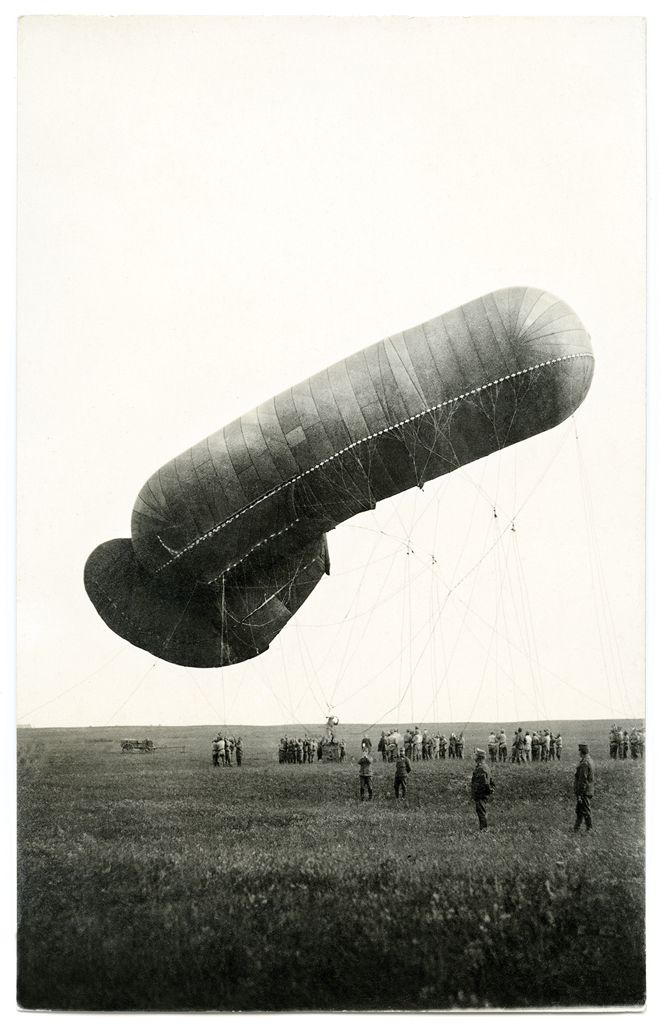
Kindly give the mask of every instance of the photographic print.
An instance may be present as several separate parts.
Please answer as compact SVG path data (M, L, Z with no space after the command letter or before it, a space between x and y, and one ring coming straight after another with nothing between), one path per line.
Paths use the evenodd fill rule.
M645 21L639 18L167 17L22 18L18 34L18 1004L24 1009L115 1011L641 1010L645 1004Z

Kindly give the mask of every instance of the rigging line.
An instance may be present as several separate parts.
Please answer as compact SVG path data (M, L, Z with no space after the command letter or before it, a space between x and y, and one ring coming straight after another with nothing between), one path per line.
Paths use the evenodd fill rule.
M468 611L471 605L479 577L479 571L474 577L468 602L463 602L466 607L457 631L453 647L449 657L445 643L445 639L442 627L443 623L442 610L444 605L440 604L432 630L439 626L445 667L443 675L437 683L435 693L439 694L442 686L448 682L451 667L460 644L460 640L466 626ZM451 687L446 684L446 694L448 703L449 721L454 722L452 704ZM437 592L441 581L446 587L439 570L434 575ZM449 600L450 590L445 597L445 603Z
M318 701L316 702L325 718L328 712L324 711L324 707L330 711L331 706L328 702L320 681L318 673L313 659L310 654L304 634L298 630L299 642L302 652L304 649L308 663L312 669L313 673L313 677L321 694L323 704L320 705ZM316 695L313 694L316 701Z
M357 690L353 691L349 696L344 698L342 702L345 705L374 683L378 681L384 672L399 660L401 665L402 651L401 647L394 656L377 673L372 676L364 683L359 686ZM425 625L422 625L415 635L415 639L423 632ZM374 607L369 613L370 615L374 612ZM403 586L398 593L405 589ZM420 574L414 578L419 578ZM367 630L367 625L365 631Z
M592 699L590 694L569 682L563 677L538 661L537 664L538 669L551 676L561 684L583 696ZM481 615L472 608L458 594L455 599L461 604L466 607L467 611L485 625L489 627L489 622ZM505 639L509 647L525 657L532 661L532 657L521 647L513 641L501 635L501 639ZM612 711L612 708L606 703L595 698L595 702L599 703L604 708ZM519 686L519 692L524 693L528 692ZM469 626L467 627L472 634L475 635ZM517 719L520 717L517 712ZM542 720L541 715L538 720Z
M369 563L366 563L344 570L337 571L333 570L331 575L334 579L362 571L364 571L368 565L372 567L389 558L392 556L392 552L387 552L387 553L376 558Z
M473 499L470 516L467 529L464 535L464 539L460 550L457 556L454 567L451 574L451 580L455 578L458 571L468 544L468 539L471 534L476 515L479 493L475 492ZM480 483L482 483L486 474L486 459L481 469ZM493 503L489 500L489 507Z
M547 710L543 694L543 690L535 669L535 664L539 661L537 649L534 637L534 628L532 620L532 612L526 585L522 561L516 533L514 534L513 547L515 554L515 567L521 605L521 611L523 627L522 637L527 650L527 658L530 669L533 701L538 712L541 707L544 721L547 717Z
M411 574L411 556L413 552L411 540L414 524L416 520L416 512L419 501L420 489L414 492L411 514L411 520L407 536L408 542L406 557L406 563L408 619L408 656L410 687L410 706L412 723L415 720L413 653L413 638L412 591L410 580ZM414 450L414 464L415 462L415 448ZM418 476L416 465L416 476Z
M447 588L447 592L441 602L434 622L426 642L423 646L416 668L430 642L437 624L441 619L445 606L456 588L460 586L479 567L490 552L489 548L476 563L464 575L454 586ZM401 684L401 658L402 652L400 648L400 652L396 655L374 676L370 682L377 678L392 664L400 657L400 686ZM408 685L401 695L396 709L400 706L402 701L408 690ZM415 634L416 639L426 627L428 623L424 623ZM477 581L476 575L471 590L471 599L474 592ZM491 527L489 526L485 535L486 540L488 538ZM458 638L457 638L452 657L458 645ZM449 665L446 671L446 677L449 670Z
M294 709L292 697L290 679L284 654L284 646L282 642L278 644L278 645L283 671L287 688L289 707L289 713L293 721L294 718Z
M410 586L410 580L405 579L405 586L402 592L402 608L401 617L400 640L399 661L397 678L398 680L397 728L399 728L401 713L400 711L402 699L402 682L403 664L404 642L404 609L406 597L406 585Z
M500 543L505 533L509 530L514 519L521 511L529 501L549 472L551 467L557 458L565 444L569 433L566 430L560 442L552 456L548 461L543 471L532 488L523 500L512 518L508 523L503 531L499 535L496 541L486 550L478 561L454 584L449 589L442 603L437 616L437 622L451 594L459 587L463 584L468 577L474 573L491 551L496 544ZM408 690L408 685L402 694L401 692L399 696L399 703L386 714L390 714L392 710L398 710L400 705ZM388 664L381 669L373 679L377 678L398 657L396 656ZM421 657L428 644L429 640L424 646L420 656ZM417 636L420 631L414 635Z
M259 677L261 680L271 692L277 703L283 716L283 720L282 725L291 725L295 724L302 725L296 718L294 714L281 702L277 693L265 677L258 672ZM288 714L290 717L288 723L285 719Z
M442 605L440 591L440 570L432 573L436 598L435 604L436 608L434 621L437 626L431 628L437 629L440 637L440 643L443 666L443 674L439 680L437 672L434 687L434 695L437 700L443 684L448 678L450 669L443 617L441 613ZM450 686L446 684L445 691L449 721L453 721L452 695Z
M378 536L371 549L362 575L354 592L351 602L347 611L347 615L351 608L358 605L363 586L371 561L371 559L380 543L380 538ZM340 679L343 675L349 652L349 648L354 628L354 620L351 625L348 635L331 695L330 703L333 704L339 683Z
M450 590L443 601L435 622L425 643L423 644L422 649L414 667L413 672L414 672L421 660L432 638L435 627L442 614L444 608L452 593L452 590ZM409 682L401 695L400 702L404 699L410 687L410 679ZM486 556L485 554L478 564L482 562Z
M464 732L469 723L473 721L473 716L486 679L486 673L491 653L491 649L497 629L497 607L500 602L503 580L496 571L496 581L500 586L500 592L496 591L495 598L496 611L490 624L491 629L489 640L482 670L482 675L469 720L464 726ZM461 631L465 629L467 623L468 609L461 621ZM471 599L475 590L475 586L472 592ZM494 517L490 522L495 523ZM496 547L496 559L498 554Z
M429 644L436 626L441 618L446 604L456 589L478 569L496 545L500 542L507 531L506 527L499 535L496 541L486 549L476 563L453 585L449 587L445 584L447 592L440 604L436 617L427 640L423 647L415 667L416 668ZM409 688L409 684L401 693L401 660L403 651L401 647L399 653L365 684L364 688L381 675L399 657L400 661L399 688L399 702L394 708L398 710ZM491 520L484 538L487 542L491 530ZM477 581L477 576L475 576L471 590L471 600ZM451 661L458 646L459 638L458 635L453 651L450 661ZM422 626L415 634L416 639L426 626ZM449 663L446 670L442 683L447 677L449 670ZM462 628L467 614L466 610L462 623ZM450 696L448 687L448 698Z
M527 633L527 624L525 614L525 602L520 579L518 564L515 556L514 567L514 574L509 579L509 590L516 626L521 643L519 648L510 641L510 646L522 653L527 665L532 683L532 699L537 719L541 721L543 712L540 706L539 696L535 684L535 677L533 665L533 655ZM516 709L518 718L518 705Z
M127 697L111 716L105 724L105 727L108 727L119 712L123 709L138 691L141 687L148 674L151 672L156 665L156 661L154 661L145 671L141 676L137 684Z
M123 643L109 659L82 679L77 681L44 702L16 718L19 722L58 700L73 690L89 681L110 665L128 649Z
M511 639L511 631L508 625L507 608L507 602L503 601L503 627L506 639L506 646L510 669L509 677L512 682L512 696L516 718L519 719L517 695L518 685L516 681L516 673L512 654L513 646ZM512 576L508 573L508 583L510 598L514 607ZM518 620L515 607L515 615L518 624ZM537 715L540 710L536 707Z
M435 692L437 677L437 667L436 646L433 642L430 649L430 679L432 698L432 713L436 723L438 720L437 713L438 711ZM434 616L435 579L433 573L430 573L429 614L430 626Z
M461 636L465 627L469 608L472 602L479 577L478 571L473 579L468 602L465 602L465 609L449 659L445 647L443 632L441 627L441 637L444 648L444 654L445 672L437 687L437 693L449 677L450 669L456 653L459 647ZM445 606L454 592L454 588L450 588L444 581L436 563L435 577L437 582L441 581L447 592L439 607L436 618L431 627L430 638L438 625L442 625L442 617ZM446 690L451 723L453 720L451 693L451 687L447 686ZM483 546L483 551L492 529L491 522L485 533L485 540ZM486 552L477 564L478 568L486 556Z
M405 583L375 603L369 608L357 613L349 618L344 618L331 623L300 623L300 628L305 628L324 629L336 627L341 627L347 623L372 614L375 609L382 606L400 594L405 588ZM412 577L412 582L414 582L424 575L428 570L427 566ZM392 555L393 561L401 551L396 551Z
M212 703L207 694L205 693L195 675L186 666L186 670L192 680L213 713L214 717L214 724L216 724L219 716L217 708Z
M487 667L491 658L491 651L495 635L496 619L494 619L484 662L480 684L475 697L468 720L465 723L462 731L465 731L469 723L472 723L475 710L483 689L486 678L487 671ZM502 595L499 593L497 596L497 601L500 601Z
M500 669L511 681L513 686L518 692L527 696L527 691L517 683L514 674L508 671L501 661ZM482 650L488 650L487 646L478 633L467 624L466 627L467 632L471 635ZM489 623L480 616L480 620L489 626ZM430 709L431 704L425 711L425 717ZM519 720L519 716L517 712L516 718Z
M308 659L308 666L306 669L306 660L304 654L301 634L294 624L294 630L296 634L302 671L308 682L307 690L303 691L294 709L298 710L303 699L310 693L315 701L323 717L327 714L318 699L312 684L312 679L315 678L317 684L321 690L320 684L316 678L317 673L313 663ZM308 674L311 667L312 673ZM327 700L326 707L329 707Z
M438 675L438 670L436 645L432 643L431 656L432 654L431 667L431 683L433 699L433 712L436 723L438 721L438 705L436 697L436 686ZM434 604L436 593L436 577L432 570L430 574L430 627L434 617ZM433 538L433 549L437 550L438 528L440 512L440 501L437 501ZM432 555L432 568L436 563L435 555Z
M235 688L233 696L227 713L228 715L228 719L231 720L234 706L239 693L243 685L245 679L246 671L245 667L246 663L244 662L242 666L243 672L242 670L240 682Z
M598 590L595 578L594 551L591 540L590 523L586 492L581 471L580 451L577 447L579 474L579 481L581 485L581 493L586 534L588 542L588 560L595 612L595 617L602 661L608 690L609 701L611 705L611 713L615 712L611 687L611 679L603 636L600 609L598 599Z
M409 635L408 644L409 675L410 681L410 699L411 717L413 723L415 721L414 704L413 670L412 666L413 658L413 644L412 633L413 629L412 620L412 589L410 583L410 558L407 551L407 561L406 572L408 585L407 589L408 605L408 631Z
M515 548L514 577L510 579L510 593L521 644L520 650L525 657L533 692L528 692L528 696L532 695L537 721L542 721L544 710L541 705L541 699L539 695L535 673L535 661L529 634L528 621L526 615L526 604L521 577L521 572L517 556L518 546Z
M363 629L358 642L358 646L361 645L368 631L372 617L378 605L375 602L368 611L366 620L364 624ZM395 564L396 558L399 553L397 550L392 556L390 565L389 565L383 585L384 587L387 582L391 572ZM346 704L350 700L365 687L361 686L358 691L349 697L342 699L341 703Z
M566 428L556 449L548 461L544 469L531 489L515 510L512 516L508 518L506 525L496 543L498 543L504 534L510 529L513 522L517 518L528 503L548 474L550 470L566 443L569 436L568 430ZM474 570L474 566L454 585L457 586ZM493 501L489 498L489 504L493 509ZM405 530L405 527L399 516L401 525ZM482 475L483 477L486 470L486 464ZM403 543L400 538L392 537ZM433 552L423 552L425 553L434 555ZM460 556L463 552L463 548Z
M497 630L499 619L500 598L502 591L502 584L499 570L500 568L500 549L497 548L495 552L495 598L494 621L494 634L495 652L494 663L496 667L494 688L495 692L496 716L497 721L500 717L500 707L498 687L499 683L498 676L498 639ZM495 517L492 523L496 523ZM496 492L498 494L498 486Z
M594 515L592 495L588 470L583 455L577 430L575 430L576 451L578 456L579 476L582 490L586 496L586 525L588 529L588 538L594 549L594 559L597 569L597 575L606 623L606 630L611 656L617 669L614 673L622 706L628 708L629 715L633 718L633 707L628 688L625 683L625 676L620 647L617 638L617 633L615 620L610 602L597 531L594 522Z

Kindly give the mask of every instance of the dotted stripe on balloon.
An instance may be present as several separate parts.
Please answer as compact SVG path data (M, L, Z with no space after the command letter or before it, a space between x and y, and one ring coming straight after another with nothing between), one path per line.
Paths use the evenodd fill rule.
M252 547L246 554L223 570L210 580L206 581L208 586L220 579L225 574L235 569L251 555L254 551L263 546L273 539L280 536L288 531L300 521L300 517L296 517L295 520L280 530L272 533Z
M585 358L594 359L592 353L574 353L544 361L527 368L505 375L453 397L403 419L390 426L383 428L345 446L324 459L267 492L242 508L227 519L211 528L178 552L154 572L156 576L197 546L212 537L260 504L303 478L335 460L348 451L377 437L388 433L406 424L414 421L430 413L475 395L506 381L531 373L539 369L573 359Z

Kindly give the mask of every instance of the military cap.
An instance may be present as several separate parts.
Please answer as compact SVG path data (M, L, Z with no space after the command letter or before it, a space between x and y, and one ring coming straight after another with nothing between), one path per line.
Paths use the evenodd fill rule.
M588 748L588 744L582 743L578 745L578 749L580 753L586 753L586 755L589 751Z
M478 747L475 751L475 758L485 758L487 753L483 750L479 748Z

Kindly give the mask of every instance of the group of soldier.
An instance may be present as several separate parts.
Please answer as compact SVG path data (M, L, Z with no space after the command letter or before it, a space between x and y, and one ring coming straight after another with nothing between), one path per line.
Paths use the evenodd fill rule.
M594 766L587 744L578 744L579 762L576 768L574 778L574 792L576 799L574 831L578 832L584 822L588 832L592 829L591 805L595 790L595 779ZM486 752L478 748L475 752L475 766L471 780L471 795L475 804L480 832L488 829L487 804L494 789L494 783L486 763Z
M359 759L359 769L360 801L373 799L373 774L371 750L371 742L366 738L361 743L361 755ZM404 746L399 746L394 759L395 767L394 786L395 798L406 797L407 789L407 778L412 769L411 760Z
M284 736L280 739L278 750L278 763L311 763L322 760L324 743L328 741L326 737L321 736L317 737L307 736L303 738L296 738ZM346 742L341 738L338 742L338 750L340 762L344 760L346 755Z
M241 766L243 754L243 745L241 736L236 738L229 736L224 736L219 733L214 736L212 743L212 762L213 766L222 766L231 767L235 759L237 768Z
M457 735L453 732L447 737L443 734L432 734L415 726L407 731L401 736L397 733L386 734L383 730L376 748L384 761L396 762L400 745L403 746L405 755L411 761L439 759L463 759L465 746L463 731Z
M645 734L643 727L634 727L630 733L614 723L609 734L609 754L611 759L627 759L630 755L632 759L644 758Z
M578 747L580 759L574 775L574 792L576 800L574 832L578 832L584 822L588 832L592 829L591 803L594 795L594 785L595 781L594 766L586 744L580 743ZM495 787L487 763L487 752L478 748L475 752L475 765L471 778L471 796L474 802L480 833L488 829L487 806ZM360 801L373 800L373 760L371 756L371 743L365 739L361 742L361 754L359 762ZM397 751L395 759L394 791L396 799L406 797L408 776L412 769L411 759L407 753L405 748L402 744ZM538 760L546 760L538 749ZM550 744L540 744L541 748L545 747L550 751Z
M508 745L508 740L504 729L492 729L488 737L487 746L488 756L491 763L501 762L524 763L533 761L544 762L561 759L563 744L561 733L554 734L550 729L524 731L520 726L513 735L511 749Z

